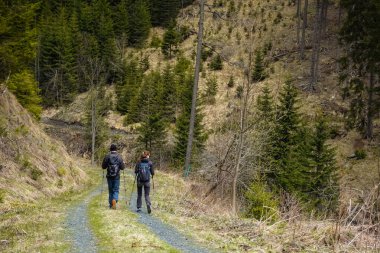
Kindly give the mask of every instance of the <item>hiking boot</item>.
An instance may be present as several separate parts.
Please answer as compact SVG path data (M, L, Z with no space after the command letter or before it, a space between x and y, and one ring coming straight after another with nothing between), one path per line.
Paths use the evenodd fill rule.
M141 209L139 208L137 208L136 212L141 212Z
M151 208L149 204L147 207L147 211L149 215L151 212Z
M116 201L114 198L112 201L112 209L116 209Z

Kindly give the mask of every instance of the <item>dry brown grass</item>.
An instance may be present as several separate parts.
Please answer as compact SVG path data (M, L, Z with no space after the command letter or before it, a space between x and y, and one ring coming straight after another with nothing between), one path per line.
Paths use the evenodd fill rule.
M32 118L21 106L13 95L6 91L0 95L0 118L5 119L5 133L0 138L0 157L1 163L0 176L0 188L4 196L0 205L0 210L5 211L10 210L13 204L20 201L25 202L34 201L41 198L54 196L80 184L87 180L87 176L80 168L78 163L69 156L62 144L48 137L40 128L37 121ZM60 175L57 171L58 168L64 169L66 173Z
M281 214L281 218L275 222L235 217L231 214L231 204L225 200L216 199L215 196L203 197L208 185L193 182L189 180L185 181L179 176L158 172L155 178L156 182L155 189L152 195L154 209L153 213L168 223L175 226L184 233L189 235L195 240L220 252L343 252L375 252L379 251L378 235L375 230L378 224L363 224L357 225L345 222L343 218L338 220L328 219L321 220L312 216L306 217L300 212L296 202L292 203L294 211Z

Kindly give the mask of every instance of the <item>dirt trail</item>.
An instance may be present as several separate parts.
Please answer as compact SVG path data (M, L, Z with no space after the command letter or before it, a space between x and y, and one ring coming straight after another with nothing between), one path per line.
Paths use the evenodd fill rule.
M100 193L99 188L91 193L81 202L77 204L70 209L67 214L66 224L70 232L69 240L71 241L72 245L72 250L69 252L88 253L92 253L97 252L96 240L89 226L88 216L87 212L89 203L91 199Z
M153 216L148 214L145 207L142 212L138 213L139 217L138 221L142 224L146 225L147 227L161 239L182 252L187 252L206 253L210 251L200 246L195 244L190 238L182 234L176 229L173 227L163 223L162 221L157 218ZM130 205L130 210L134 212L136 211L136 201L137 195L135 192L132 196L131 207Z
M69 239L72 244L72 250L69 252L76 252L80 253L84 252L89 253L93 253L98 251L95 237L90 228L87 214L88 206L91 199L100 193L100 189L97 189L90 193L83 201L69 209L67 214L66 225L69 231ZM138 222L146 226L159 238L172 246L182 252L189 252L206 253L210 251L197 245L189 238L181 233L173 227L163 223L161 220L147 213L144 207L142 212L138 214ZM136 193L133 193L131 204L130 211L135 212L136 210ZM103 193L107 195L107 192Z

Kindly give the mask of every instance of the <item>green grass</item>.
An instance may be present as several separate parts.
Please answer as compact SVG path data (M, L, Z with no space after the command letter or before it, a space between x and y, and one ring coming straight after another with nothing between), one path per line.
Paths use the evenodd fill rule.
M66 229L64 226L64 221L66 217L67 208L81 199L93 189L93 181L89 181L80 188L75 190L70 190L52 199L42 199L33 203L26 203L19 201L13 201L10 209L4 209L0 216L0 252L69 252L71 244L67 239Z
M100 206L101 196L97 196L91 201L89 210L90 224L98 240L99 252L170 252L174 253L178 251L162 241L143 225L138 223L137 219L137 215L128 210L127 209L124 200L120 200L124 203L119 205L117 210L112 210L105 206L107 205ZM106 197L104 197L102 202L106 202Z

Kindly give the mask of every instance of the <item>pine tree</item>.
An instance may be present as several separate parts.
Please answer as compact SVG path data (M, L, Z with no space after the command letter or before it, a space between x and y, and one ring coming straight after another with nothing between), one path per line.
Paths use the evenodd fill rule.
M311 198L318 210L323 211L333 211L337 205L339 190L337 182L337 169L335 157L335 150L329 146L326 142L328 138L328 130L326 121L323 116L318 116L311 142L311 150L310 154L311 166L311 175L312 187Z
M164 1L156 0L150 0L150 6L152 21L152 25L154 26L158 26L169 27L171 22L176 19L180 6L180 1L176 0L168 0Z
M253 71L252 76L252 81L254 82L258 82L264 80L266 77L264 72L264 68L263 55L260 49L255 52L255 62Z
M233 76L231 75L227 84L228 89L229 88L233 88L235 84Z
M206 99L208 103L212 104L215 103L215 97L217 93L218 89L218 85L216 76L212 76L206 80L206 89L203 95Z
M34 62L38 43L37 32L35 24L35 18L38 12L39 4L38 2L16 1L0 1L0 78L0 82L6 80L10 73L18 73L31 67L29 66L34 66Z
M218 54L213 58L212 59L209 65L211 70L215 70L214 71L218 70L222 70L223 68L223 64L221 56Z
M128 37L130 45L137 47L142 47L145 41L148 37L151 26L150 16L149 12L148 7L145 0L131 0L129 11L129 21L128 26L129 24L129 37Z
M181 89L181 98L182 104L181 113L176 122L175 137L175 160L182 163L186 153L187 144L190 121L191 105L193 78L192 74L187 74L185 80ZM204 130L204 126L202 124L203 116L198 107L196 114L194 130L193 151L193 159L196 159L197 154L204 148L204 144L207 139L207 135Z
M172 57L172 53L175 52L177 45L178 47L179 41L179 34L177 30L176 32L176 25L174 21L172 22L171 22L164 34L163 41L161 48L163 53L166 57L170 58Z
M166 122L171 123L175 122L176 104L176 97L177 87L173 70L171 66L167 65L164 70L162 74L162 91L160 97L160 102L162 110L162 115Z
M133 98L138 94L143 78L143 74L136 59L133 59L129 62L128 62L125 68L125 75L123 79L123 83L117 85L116 91L117 97L117 110L122 113L128 113L130 108L129 107Z
M309 188L309 182L307 173L308 160L302 160L308 152L307 132L302 126L297 104L298 100L298 94L297 90L293 85L291 81L287 80L282 92L280 94L280 102L276 119L273 136L271 151L271 158L273 162L273 171L267 174L267 177L271 183L275 183L279 187L293 193L304 195L302 193L307 192Z
M352 0L341 0L341 6L347 10L347 16L340 32L340 41L350 49L346 51L346 56L341 60L340 65L341 69L340 82L345 85L344 92L344 98L350 99L350 107L349 120L351 125L362 131L365 137L371 139L373 136L373 122L380 109L379 103L380 87L376 80L379 75L378 67L380 63L380 50L378 42L380 39L380 29L379 25L380 19L380 7L377 0L356 1Z
M38 95L39 93L38 85L34 78L32 72L25 70L19 73L11 75L9 81L8 79L7 85L9 89L16 97L22 106L28 110L35 118L39 119L42 111L41 103L42 101L41 97Z
M264 121L267 122L273 122L274 118L273 119L274 114L273 101L272 96L271 96L269 87L267 85L263 87L262 94L261 93L258 97L257 102L258 115L259 119Z
M40 45L40 78L42 93L45 99L44 101L47 105L70 103L78 90L77 82L78 78L77 65L74 48L72 31L68 25L66 24L69 17L65 8L61 7L57 16L45 17L42 23Z

